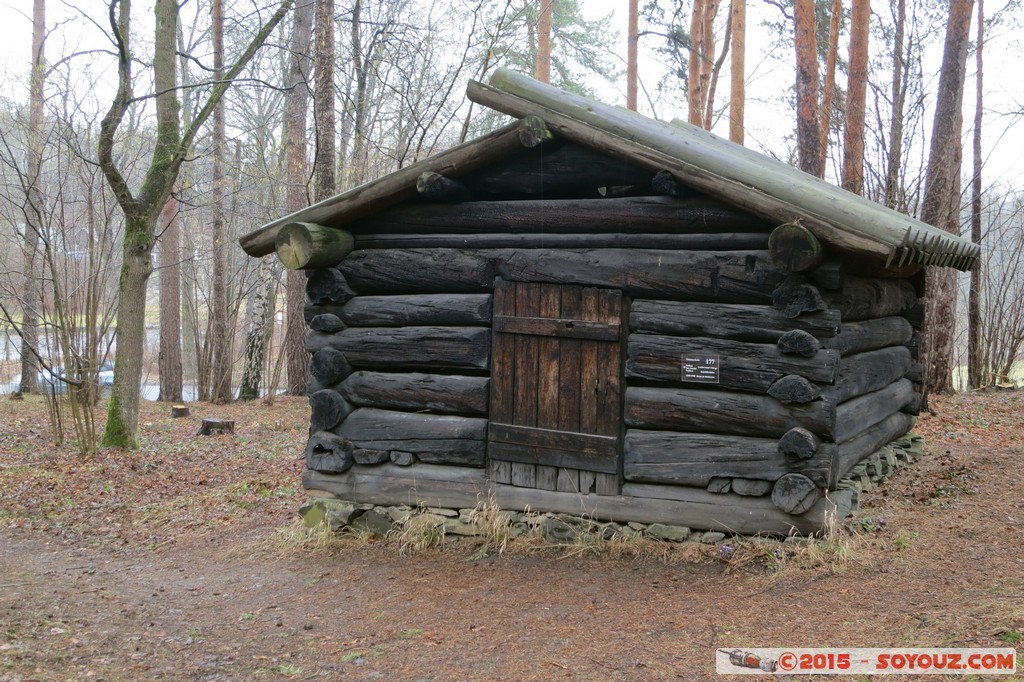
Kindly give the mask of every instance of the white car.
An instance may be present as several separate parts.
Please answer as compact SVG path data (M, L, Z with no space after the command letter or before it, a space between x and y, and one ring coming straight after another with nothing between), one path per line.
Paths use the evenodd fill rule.
M53 390L60 393L66 391L67 382L61 379L64 375L64 366L58 365L48 369L41 367L37 374L37 387L41 390ZM113 364L105 361L99 368L97 372L97 380L102 394L113 385L113 379L114 373Z

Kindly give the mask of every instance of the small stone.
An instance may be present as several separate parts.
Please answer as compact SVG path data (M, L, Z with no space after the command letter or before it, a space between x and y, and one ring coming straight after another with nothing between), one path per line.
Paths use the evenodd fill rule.
M725 539L725 534L720 532L713 532L709 531L699 535L698 542L705 544L715 544Z
M393 527L393 523L390 518L371 510L365 512L351 522L350 526L354 531L370 533L378 537L382 537L388 533Z
M388 451L368 449L353 449L353 459L357 464L368 465L377 465L388 461L390 457Z
M387 507L386 512L387 516L395 523L403 523L411 516L412 512L411 508L403 506L401 507Z
M324 520L326 515L326 511L322 505L318 503L323 500L310 500L301 505L298 511L299 516L303 523L307 528L313 528L321 524Z
M448 518L456 518L459 516L459 512L451 509L443 508L428 507L425 511L428 513Z
M477 510L468 508L458 509L458 517L462 520L468 522L472 518L474 514Z
M510 537L514 539L527 535L530 531L530 527L524 522L517 522L510 527Z
M577 537L577 530L565 522L555 518L545 518L540 525L540 532L542 537L549 542L560 543L565 543L574 542Z
M389 455L391 462L398 466L409 466L413 465L415 461L415 457L412 453L401 451L391 451Z
M690 534L690 529L686 527L659 523L655 523L648 526L646 533L647 537L675 542L681 542L687 539Z
M647 526L648 525L637 522L631 521L627 523L628 528L633 530L642 532L646 530Z
M545 519L550 518L545 516L533 513L531 514L527 514L522 517L522 521L532 528L540 526Z
M601 525L590 519L564 514L554 517L576 528L578 532L585 533L596 532Z
M409 519L414 518L419 523L429 527L438 528L443 526L447 520L446 518L435 514L427 513L417 513L414 517L411 513Z
M730 492L732 485L732 479L721 477L712 477L709 482L707 488L708 492L722 494Z
M448 518L442 523L446 534L462 536L474 536L480 534L480 529L476 524L464 522L463 520L456 518Z
M319 498L305 503L299 510L300 517L307 528L313 528L326 521L330 524L332 530L336 530L349 524L356 512L356 506L350 503L334 499Z
M731 488L733 493L746 496L762 496L771 493L773 486L771 481L741 478L733 478Z
M603 525L601 533L602 539L607 541L614 537L617 534L622 532L622 526L619 524L614 522L610 522Z

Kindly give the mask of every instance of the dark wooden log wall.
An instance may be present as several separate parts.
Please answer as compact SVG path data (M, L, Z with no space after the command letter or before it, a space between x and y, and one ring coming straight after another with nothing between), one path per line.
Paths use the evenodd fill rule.
M356 464L486 466L493 285L497 277L510 281L587 285L622 291L630 302L625 366L623 467L620 473L633 497L670 496L676 488L763 498L787 515L800 515L820 506L823 493L860 461L913 424L915 366L909 348L917 293L908 281L849 274L843 260L800 252L801 239L771 242L765 225L701 200L634 198L591 201L488 201L398 208L352 225L356 249L335 268L313 274L309 289L310 349L315 433L307 452L311 468L338 471ZM714 383L693 382L682 375L682 357L716 355L719 367ZM462 181L475 196L489 193L501 199L507 173L496 171L492 177ZM527 178L509 193L529 197L535 181ZM569 491L554 480L552 493ZM629 175L622 182L635 187L638 179Z
M803 241L771 240L775 264L785 272L765 304L738 304L669 300L637 299L631 307L624 412L627 426L623 475L626 481L700 487L718 493L767 494L781 511L802 514L862 459L911 428L917 403L912 382L920 374L910 349L913 315L918 306L917 294L910 281L850 274L840 260L804 257L812 251ZM688 381L681 373L681 358L694 354L717 356L719 368L715 384ZM792 248L794 242L800 253L775 251Z
M335 474L355 464L409 466L418 462L479 468L484 468L492 294L437 292L421 295L367 296L350 284L340 267L312 272L307 287L307 316L311 323L306 345L311 354L310 369L311 438L306 453L309 469Z

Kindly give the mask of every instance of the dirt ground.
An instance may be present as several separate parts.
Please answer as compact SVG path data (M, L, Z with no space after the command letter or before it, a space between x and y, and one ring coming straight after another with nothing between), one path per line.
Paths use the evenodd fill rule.
M32 400L0 403L0 680L713 680L716 647L1019 646L1024 622L1024 395L1005 392L932 399L937 415L922 418L917 430L929 439L925 459L862 497L862 509L834 536L810 548L730 539L731 558L712 545L652 543L550 546L531 539L516 540L503 554L483 552L477 539L446 539L441 547L403 556L395 544L364 535L328 541L297 528L295 510L305 498L298 484L307 407L303 399L280 400L274 405L193 406L193 418L172 420L167 405L145 404L139 452L104 451L86 462L67 445L54 447L44 403ZM235 436L194 436L200 415L236 419Z

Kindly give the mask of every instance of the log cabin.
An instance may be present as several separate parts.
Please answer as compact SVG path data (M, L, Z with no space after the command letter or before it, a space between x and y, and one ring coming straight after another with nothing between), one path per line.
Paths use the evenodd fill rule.
M239 244L253 258L276 254L287 267L307 271L311 420L303 485L313 494L362 503L464 508L489 499L504 509L544 511L748 534L814 533L849 511L851 491L838 484L852 468L910 430L920 403L917 355L925 265L971 269L980 247L685 123L665 123L565 92L510 71L498 70L487 84L470 82L467 98L513 118L506 126L283 218L243 237Z

